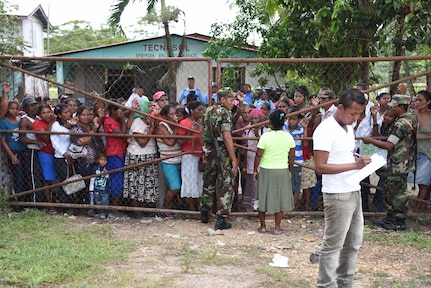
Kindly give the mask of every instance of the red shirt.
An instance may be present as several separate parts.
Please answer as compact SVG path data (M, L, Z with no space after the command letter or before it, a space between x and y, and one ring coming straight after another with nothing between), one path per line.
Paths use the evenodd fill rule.
M182 146L182 151L184 152L193 151L191 150L198 151L202 151L202 148L200 138L195 138L197 139L188 139ZM180 125L190 128L192 128L192 121L189 117L180 121ZM186 135L189 131L182 128L178 128L178 135ZM192 132L191 136L200 136L200 133ZM198 157L202 157L202 154L192 154ZM193 147L193 141L194 143L194 150Z
M40 149L40 151L41 151L48 154L54 155L55 151L52 145L52 143L50 139L47 141L43 140L40 136L42 135L40 134L35 134L37 140L42 142L45 143L46 146ZM33 124L32 129L35 131L49 131L49 123L45 121L38 119L36 119ZM48 134L48 138L50 138Z
M109 156L116 156L123 157L123 156L126 152L127 146L127 142L126 138L120 137L111 137L107 136L106 139L106 155ZM103 123L104 133L114 133L112 132L116 129L120 129L121 131L121 124L116 121L110 116L106 116Z

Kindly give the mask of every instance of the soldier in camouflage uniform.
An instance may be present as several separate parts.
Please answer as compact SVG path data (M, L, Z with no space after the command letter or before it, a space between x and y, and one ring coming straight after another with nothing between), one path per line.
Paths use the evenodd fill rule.
M238 169L238 163L235 155L231 132L232 130L232 120L231 111L234 105L234 95L230 88L223 88L218 91L218 103L211 106L206 109L203 119L204 132L203 133L203 151L205 160L204 183L203 192L200 210L202 223L208 223L208 215L212 208L214 196L215 195L217 203L217 221L215 225L215 230L220 229L227 229L231 228L231 224L226 222L226 218L230 211L233 199L235 179Z
M409 112L408 108L410 101L410 97L405 95L393 95L392 101L388 103L392 108L397 119L391 127L387 141L382 141L366 137L363 139L364 143L371 143L381 148L388 150L387 177L385 182L384 191L385 203L387 211L387 217L380 221L375 221L374 224L388 230L406 230L405 221L408 209L407 204L408 199L407 192L407 176L409 172L414 171L416 158L416 134L418 123L417 116Z

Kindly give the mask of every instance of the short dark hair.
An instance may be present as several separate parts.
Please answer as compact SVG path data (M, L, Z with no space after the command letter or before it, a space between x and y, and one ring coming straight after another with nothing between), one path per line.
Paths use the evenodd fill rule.
M168 115L171 108L174 108L176 111L176 107L174 105L170 104L169 104L165 106L161 109L160 115L163 116L163 117Z
M297 105L293 105L289 107L288 112L289 113L293 113L301 110ZM302 117L303 119L302 114L296 114L298 115L294 115L301 119Z
M284 111L280 109L276 109L269 115L269 119L272 125L273 130L281 130L284 124L285 119L285 115L286 115Z
M366 99L364 95L359 89L353 88L354 89L350 89L343 91L341 95L338 103L342 105L343 105L344 108L351 108L353 103L355 102L361 105L365 105L366 101Z
M362 88L362 90L367 90L368 89L368 85L366 83L360 82L362 83L359 83L355 86L358 87L358 86Z

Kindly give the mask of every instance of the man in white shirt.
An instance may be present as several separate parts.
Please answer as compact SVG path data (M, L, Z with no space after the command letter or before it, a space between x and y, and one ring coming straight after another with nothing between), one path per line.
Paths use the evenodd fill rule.
M366 100L362 92L356 89L352 89L343 92L339 100L337 110L334 114L319 125L314 132L313 139L316 171L322 175L322 190L324 205L325 226L324 239L320 255L317 287L353 287L353 282L358 252L362 244L364 219L363 218L361 196L359 183L352 183L347 180L349 175L369 164L371 160L369 156L355 157L353 153L355 142L352 124L357 120L364 110Z

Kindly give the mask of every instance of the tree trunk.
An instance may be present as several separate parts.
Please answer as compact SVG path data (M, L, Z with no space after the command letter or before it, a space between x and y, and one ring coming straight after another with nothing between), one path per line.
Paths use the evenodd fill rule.
M406 10L402 9L399 14L395 17L396 32L393 43L394 45L394 49L393 56L402 56L403 54L403 35L405 26L405 22ZM401 61L395 61L392 68L392 81L395 81L400 79L400 75ZM390 94L393 95L397 93L397 85L392 85L390 88Z

